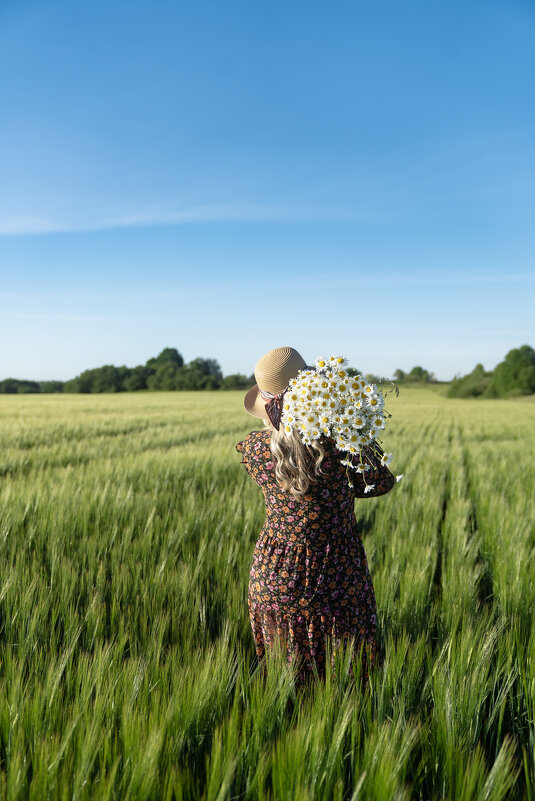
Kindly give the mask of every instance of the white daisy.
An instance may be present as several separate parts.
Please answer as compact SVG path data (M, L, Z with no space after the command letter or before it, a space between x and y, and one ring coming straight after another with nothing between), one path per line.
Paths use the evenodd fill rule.
M381 412L384 403L382 397L375 393L371 394L373 395L367 397L367 402L368 406L372 408L374 411Z
M344 357L340 356L336 356L338 357L335 357L335 365L338 370L342 369L348 366L348 360Z

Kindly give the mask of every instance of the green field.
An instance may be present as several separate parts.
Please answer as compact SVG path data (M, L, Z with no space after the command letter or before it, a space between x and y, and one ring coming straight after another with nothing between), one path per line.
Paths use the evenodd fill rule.
M377 597L380 647L385 651L385 665L373 672L367 692L341 677L296 695L290 671L278 656L269 661L266 683L258 673L247 609L247 582L253 547L264 516L262 494L246 474L233 445L257 425L242 409L242 392L0 397L0 798L14 799L274 799L352 799L535 799L535 628L532 623L535 594L535 404L531 401L454 401L431 389L404 389L388 404L393 417L383 442L394 455L392 470L405 476L387 497L358 500L356 506Z

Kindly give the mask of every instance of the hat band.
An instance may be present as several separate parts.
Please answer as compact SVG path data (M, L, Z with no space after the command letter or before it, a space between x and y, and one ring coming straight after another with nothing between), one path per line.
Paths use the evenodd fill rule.
M280 426L280 422L282 411L282 400L286 390L280 393L271 393L266 391L262 391L259 387L260 394L263 399L269 401L265 405L266 412L271 422L278 432Z
M278 398L284 393L270 393L270 392L259 389L260 394L265 400L269 400L274 398Z

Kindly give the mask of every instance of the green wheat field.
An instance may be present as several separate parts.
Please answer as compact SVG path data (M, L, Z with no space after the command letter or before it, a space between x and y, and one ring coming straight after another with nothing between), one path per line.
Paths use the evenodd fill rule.
M233 446L258 424L242 410L242 392L0 397L0 799L134 799L220 801L227 799L374 801L421 799L535 799L535 564L535 404L533 400L469 401L446 399L439 389L403 389L387 405L393 417L383 436L385 449L394 453L392 472L405 474L388 496L358 500L355 505L377 597L380 646L386 661L373 672L367 689L342 671L315 687L295 692L291 669L277 652L268 660L264 677L256 660L247 607L248 574L254 545L264 519L263 495L247 475Z

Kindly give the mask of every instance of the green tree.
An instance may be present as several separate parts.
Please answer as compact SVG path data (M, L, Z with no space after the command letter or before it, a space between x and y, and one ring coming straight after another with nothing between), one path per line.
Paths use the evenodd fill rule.
M42 381L40 384L40 388L42 393L62 393L64 384L60 381L50 380L52 381Z
M0 382L0 394L31 394L38 393L41 391L39 383L35 381L24 380L11 378L8 378Z
M104 365L103 367L93 370L91 392L94 393L117 392L122 391L122 380L121 369L111 365Z
M221 384L221 389L228 390L244 389L252 387L256 382L253 376L251 380L244 375L239 373L235 374L231 374L223 378Z
M430 376L429 372L420 366L414 366L411 370L408 376L409 381L422 382L426 382L429 380Z
M535 351L530 345L524 345L518 348L510 350L503 361L498 364L494 370L489 387L489 395L494 393L500 397L504 397L512 395L526 395L535 393Z
M124 390L129 392L147 389L147 381L151 373L151 369L144 365L139 365L129 371L128 375L124 377L123 384Z
M176 348L165 348L157 356L150 359L146 362L146 366L152 368L156 369L158 366L170 364L175 366L175 368L180 368L185 364L182 356Z
M146 381L148 388L152 390L160 390L167 391L175 389L176 375L180 373L182 368L178 368L171 362L159 364L151 375L149 375Z

